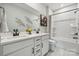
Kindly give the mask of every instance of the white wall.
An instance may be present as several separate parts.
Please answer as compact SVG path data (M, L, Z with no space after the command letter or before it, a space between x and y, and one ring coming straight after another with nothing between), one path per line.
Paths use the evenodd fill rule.
M55 20L53 21L58 21L68 19L74 19L76 17L74 11L76 10L72 11L60 14L54 16L54 18ZM55 12L54 13L54 14L64 12L64 11L71 10L77 8L77 4L74 4L74 5L61 9Z
M27 3L27 5L28 5L36 10L41 14L46 15L46 7L39 3Z
M47 16L49 11L48 11L46 6L45 6L40 3L27 3L27 5L28 5L39 12L41 14L45 16ZM40 27L42 32L48 32L48 29L49 23L47 27L40 26L42 27Z
M53 13L55 14L56 13L60 13L64 11L67 11L68 10L77 8L77 3L75 3L66 7L63 6L63 8L59 9L58 10Z
M53 13L53 12L49 7L49 15L52 15Z

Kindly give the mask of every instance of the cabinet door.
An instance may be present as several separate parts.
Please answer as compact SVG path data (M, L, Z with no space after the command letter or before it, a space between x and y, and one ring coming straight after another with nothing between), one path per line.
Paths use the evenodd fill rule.
M3 56L3 48L0 44L0 56Z
M8 56L33 56L34 55L33 50L33 45L31 45L29 46L24 48L20 50L18 50L18 51L11 54Z
M20 50L25 47L32 45L34 45L33 40L34 39L30 39L26 40L18 42L13 43L6 45L3 46L3 54L6 55L10 54L16 51Z
M44 55L48 52L49 46L48 39L44 40L42 42L42 55Z

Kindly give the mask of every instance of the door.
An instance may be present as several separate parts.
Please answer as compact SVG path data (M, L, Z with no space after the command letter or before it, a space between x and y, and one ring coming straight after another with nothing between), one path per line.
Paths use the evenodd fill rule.
M49 48L48 39L44 40L42 42L42 55L45 55L48 51Z
M33 45L31 45L29 46L24 48L13 53L8 56L33 56L35 54L33 52L34 48L33 50Z

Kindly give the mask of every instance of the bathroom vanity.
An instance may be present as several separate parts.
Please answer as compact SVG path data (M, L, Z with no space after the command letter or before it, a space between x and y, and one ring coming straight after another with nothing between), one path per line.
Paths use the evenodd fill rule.
M0 55L5 56L40 56L44 55L48 52L49 48L49 43L48 42L49 38L49 34L47 33L41 33L37 34L25 35L23 36L24 35L21 36L17 36L9 38L2 39L0 45Z

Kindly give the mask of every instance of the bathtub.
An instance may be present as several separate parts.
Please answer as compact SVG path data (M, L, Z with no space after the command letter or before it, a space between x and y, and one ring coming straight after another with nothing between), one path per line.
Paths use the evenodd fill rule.
M72 39L60 37L52 37L52 39L56 40L57 44L56 42L56 47L62 48L73 52L79 53L79 40Z

